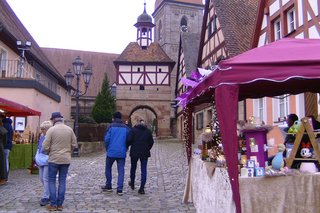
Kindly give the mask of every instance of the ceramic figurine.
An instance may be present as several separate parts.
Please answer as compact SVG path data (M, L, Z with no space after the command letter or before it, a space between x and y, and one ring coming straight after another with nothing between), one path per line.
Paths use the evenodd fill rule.
M278 147L278 152L275 156L272 161L272 165L271 163L273 169L280 171L284 166L284 162L283 153L285 149L285 148L284 144L279 144Z

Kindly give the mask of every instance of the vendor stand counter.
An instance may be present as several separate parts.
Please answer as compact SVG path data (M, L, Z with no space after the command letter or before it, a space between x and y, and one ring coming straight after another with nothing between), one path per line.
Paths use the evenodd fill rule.
M34 156L36 153L37 148L37 144L33 144L33 153L32 152L32 145L31 143L29 144L13 144L12 148L9 154L10 169L25 169L31 166Z
M242 213L292 213L296 212L311 213L320 213L320 173L310 174L306 174L294 173L294 175L271 177L267 177L239 178ZM236 212L235 205L232 199L232 192L226 168L216 168L214 163L202 161L199 157L194 155L191 159L183 200L185 203L189 202L193 202L195 207L199 213L208 212L215 212L232 213Z

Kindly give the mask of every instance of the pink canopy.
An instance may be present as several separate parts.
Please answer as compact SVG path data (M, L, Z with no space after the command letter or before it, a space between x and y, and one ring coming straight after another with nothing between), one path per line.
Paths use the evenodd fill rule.
M187 106L191 107L198 104L211 101L212 94L214 94L216 99L217 116L220 123L220 128L228 169L229 176L233 192L233 197L237 208L237 212L241 212L240 196L239 189L237 160L238 144L236 130L236 126L238 110L238 101L249 98L271 97L284 94L297 94L309 91L317 93L320 92L320 39L296 39L286 38L259 48L255 48L237 56L220 62L218 68L193 88L187 98Z

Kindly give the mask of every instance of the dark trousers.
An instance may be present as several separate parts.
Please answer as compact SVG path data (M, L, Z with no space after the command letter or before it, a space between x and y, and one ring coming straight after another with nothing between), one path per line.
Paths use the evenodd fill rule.
M137 165L138 160L140 160L141 168L141 183L140 188L144 188L146 183L147 175L147 166L148 158L137 158L131 157L131 162L130 177L131 183L134 184L135 182L136 171Z
M7 174L6 159L3 145L1 143L0 146L0 179L7 179Z

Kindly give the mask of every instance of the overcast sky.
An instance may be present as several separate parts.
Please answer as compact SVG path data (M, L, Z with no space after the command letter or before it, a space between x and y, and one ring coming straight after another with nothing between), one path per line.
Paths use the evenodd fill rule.
M6 0L13 10L40 47L47 47L69 49L90 51L110 53L121 53L128 44L136 40L136 28L133 26L136 22L139 15L143 12L145 0ZM150 16L153 13L155 0L146 0L147 8L147 12Z

